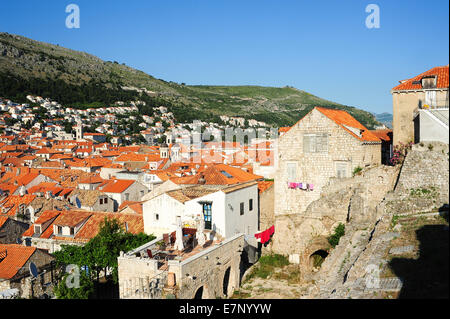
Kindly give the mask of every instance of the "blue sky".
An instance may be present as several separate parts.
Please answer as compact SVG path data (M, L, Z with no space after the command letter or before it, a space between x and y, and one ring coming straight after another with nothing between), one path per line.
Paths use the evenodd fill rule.
M16 34L93 54L103 59L127 64L163 80L190 84L292 86L333 101L362 108L375 113L392 112L392 101L390 90L400 80L414 76L433 67L449 64L449 2L438 0L425 1L389 0L378 1L336 0L307 1L299 0L97 0L30 0L0 1L0 31ZM72 2L80 7L81 25L79 29L66 29L66 6ZM380 29L368 29L365 24L366 16L365 7L373 2L380 7Z

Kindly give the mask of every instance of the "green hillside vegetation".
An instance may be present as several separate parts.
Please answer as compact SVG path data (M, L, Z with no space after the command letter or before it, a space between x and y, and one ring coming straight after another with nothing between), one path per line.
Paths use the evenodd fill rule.
M371 113L352 107L325 100L303 91L290 87L232 86L193 86L164 81L115 61L104 61L92 55L6 33L0 33L0 96L20 102L26 102L25 96L29 94L52 98L65 106L84 108L91 107L109 106L117 101L126 102L140 100L146 102L146 106L139 106L141 114L151 115L153 106L166 106L173 112L178 122L189 122L196 119L220 122L219 115L237 116L259 120L275 126L289 126L295 123L315 106L321 106L346 110L370 129L378 123ZM145 88L147 93L123 88Z

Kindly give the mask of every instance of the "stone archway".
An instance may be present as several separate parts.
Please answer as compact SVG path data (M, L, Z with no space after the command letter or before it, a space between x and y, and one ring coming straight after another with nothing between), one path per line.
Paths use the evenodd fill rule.
M209 299L209 294L208 287L205 285L201 285L203 286L198 287L193 297L193 299Z
M326 237L322 236L314 238L301 255L301 268L306 271L310 271L314 269L314 268L319 269L326 257L329 255L330 245Z
M195 294L193 299L203 299L204 287L202 286L198 288Z
M223 277L223 285L222 283L223 295L226 297L228 297L230 288L230 282L231 266L226 269L226 270Z
M320 268L323 262L328 255L328 251L322 249L315 251L309 258L310 268L313 269L315 268L318 269Z

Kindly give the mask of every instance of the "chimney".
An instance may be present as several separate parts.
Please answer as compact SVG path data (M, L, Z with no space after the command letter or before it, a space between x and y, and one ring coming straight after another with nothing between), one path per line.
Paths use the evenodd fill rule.
M198 181L198 184L202 185L206 184L206 180L203 173L202 172Z
M26 188L22 185L19 189L19 194L22 198L26 193Z

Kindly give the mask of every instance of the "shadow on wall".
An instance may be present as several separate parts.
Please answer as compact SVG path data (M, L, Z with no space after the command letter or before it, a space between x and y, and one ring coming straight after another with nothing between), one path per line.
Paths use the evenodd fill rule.
M398 298L403 299L426 298L449 298L449 234L448 225L440 224L442 225L427 225L422 227L416 231L417 238L420 242L419 246L420 252L419 259L396 258L392 259L389 265L395 275L402 279L403 285ZM447 212L443 213L448 223L448 207Z

